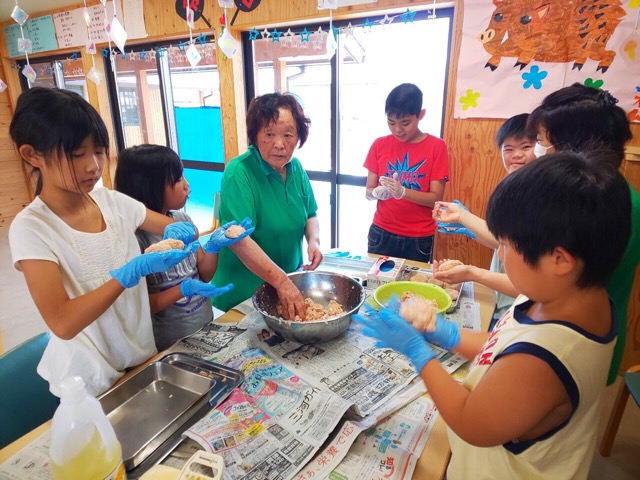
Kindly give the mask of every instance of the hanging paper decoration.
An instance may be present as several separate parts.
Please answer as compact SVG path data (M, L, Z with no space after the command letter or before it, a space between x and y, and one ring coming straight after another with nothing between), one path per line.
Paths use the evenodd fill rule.
M117 18L114 13L114 17L111 22L112 23L106 25L106 30L110 39L115 43L122 53L124 53L125 45L127 38L127 34L124 28ZM115 1L114 3L114 10L115 8Z
M36 71L32 68L30 64L26 64L23 68L21 73L25 76L30 83L34 82L37 76L37 75Z
M187 59L191 65L193 67L194 67L200 62L202 58L195 44L191 44L189 48L187 49L186 54Z
M16 0L16 4L12 12L11 16L14 20L17 23L22 26L25 23L29 16L26 12L19 7L17 2Z
M18 0L15 0L15 6L12 12L11 16L18 24L20 28L21 36L18 40L18 50L24 52L25 56L26 64L22 70L22 74L27 78L29 88L31 88L31 83L36 80L37 74L31 66L29 62L29 54L32 50L32 42L30 39L26 39L24 35L24 24L29 16L26 12L19 7Z
M220 20L223 29L222 33L218 39L218 45L225 55L226 57L231 58L237 51L240 43L230 34L228 27L227 8L233 3L226 0L218 0L219 5L223 10L223 15Z
M218 40L218 45L225 55L229 58L233 57L237 51L239 45L235 38L230 34L228 29L226 28Z
M95 55L97 52L97 48L94 41L91 38L90 32L91 18L86 4L86 0L84 0L83 18L85 22L87 33L87 41L85 49L86 53L91 56L92 61L92 65L85 77L97 85L101 84L103 78L103 74L99 69L95 67ZM109 55L104 55L104 49L102 50L103 56L107 57Z
M640 16L640 10L639 8L636 18L635 24L633 30L629 35L622 43L619 50L621 57L626 64L630 65L636 62L640 61L640 35L638 31Z

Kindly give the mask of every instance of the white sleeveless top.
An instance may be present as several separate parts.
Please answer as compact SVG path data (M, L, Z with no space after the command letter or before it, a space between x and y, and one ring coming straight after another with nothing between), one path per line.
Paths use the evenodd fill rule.
M461 439L449 428L449 434L452 456L447 473L447 480L466 479L496 479L519 478L530 480L537 479L587 479L595 446L601 398L606 386L607 376L617 333L617 320L612 306L613 321L611 331L604 337L595 336L572 324L560 321L535 322L524 314L532 302L521 295L499 321L480 353L474 360L464 386L472 391L494 362L502 356L512 353L524 353L536 356L549 364L565 387L573 406L573 413L566 422L536 440L485 448L472 446Z
M146 210L143 204L118 192L96 187L90 194L100 209L106 224L106 229L99 233L87 233L74 230L63 221L38 197L15 217L10 227L9 238L14 266L19 269L17 262L24 260L48 260L59 265L65 290L71 299L92 291L112 278L108 272L121 266L141 253L134 231L144 222ZM142 280L137 286L125 290L104 313L71 340L64 340L52 335L38 368L38 373L49 382L51 392L59 397L58 385L66 376L77 375L82 377L89 394L96 396L104 392L129 368L140 364L156 353L154 341L146 281Z

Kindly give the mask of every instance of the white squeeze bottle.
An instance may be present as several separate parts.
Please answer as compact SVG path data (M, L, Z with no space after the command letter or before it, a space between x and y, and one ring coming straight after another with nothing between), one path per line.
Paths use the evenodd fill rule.
M50 452L53 480L122 480L126 479L122 456L122 450L114 431L98 400L87 393L82 378L75 376L64 379L60 384L61 402L53 417L51 431Z

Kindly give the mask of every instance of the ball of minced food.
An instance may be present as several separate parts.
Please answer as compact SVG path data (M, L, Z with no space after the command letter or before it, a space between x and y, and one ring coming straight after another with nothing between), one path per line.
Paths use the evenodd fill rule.
M174 249L182 250L184 248L184 244L182 241L174 239L166 239L151 245L145 249L144 253L149 253L153 252L166 251Z
M236 238L240 236L241 234L245 232L245 229L240 225L233 225L229 227L228 227L225 232L225 236L229 238Z
M429 279L430 278L426 275L420 274L414 274L410 279L410 281L426 283L428 283Z
M413 325L419 332L434 331L436 326L437 303L419 296L415 296L402 303L399 312L400 316Z
M464 265L461 261L453 259L449 259L451 260L446 260L442 262L438 265L438 271L443 272L448 270L457 266Z
M449 295L453 301L456 301L458 297L459 293L458 290L457 290L450 288L445 288L446 293L449 294Z

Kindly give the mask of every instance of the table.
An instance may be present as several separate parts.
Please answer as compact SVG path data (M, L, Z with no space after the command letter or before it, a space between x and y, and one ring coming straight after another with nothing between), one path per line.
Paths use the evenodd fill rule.
M423 452L417 462L413 476L413 480L443 479L451 454L449 446L446 425L442 418L438 416ZM483 331L487 331L495 306L495 293L492 289L474 282L474 299L480 304L481 327ZM36 439L50 428L51 421L48 421L4 448L0 452L0 464ZM238 311L232 310L219 317L218 321L228 323L235 323L241 320L244 315ZM144 364L132 370L120 379L118 383L136 373L149 363L161 357L164 353L160 353ZM408 261L407 264L424 267L426 265L416 262Z

